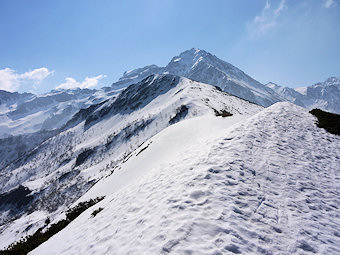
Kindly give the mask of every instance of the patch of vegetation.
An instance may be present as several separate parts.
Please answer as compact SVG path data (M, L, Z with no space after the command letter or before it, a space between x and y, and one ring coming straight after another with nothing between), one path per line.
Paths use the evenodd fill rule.
M226 117L233 116L233 114L225 110L218 111L215 109L213 109L215 113L215 116L219 116Z
M108 101L108 100L103 101L103 102L89 106L89 107L84 109L80 109L72 118L72 119L67 122L64 126L64 127L73 126L84 120L86 120L85 122L85 126L89 124L92 121L96 120L94 113L97 109Z
M221 91L219 92L223 92L223 90L218 86L214 86L216 90Z
M144 119L143 119L139 121L135 121L132 123L131 123L124 128L122 129L120 133L123 134L123 139L128 140L132 135L136 135L143 131L143 130L155 119L151 118L146 120Z
M318 120L317 123L316 123L318 127L323 128L330 133L337 135L340 135L340 115L328 112L318 109L314 109L310 111L311 114L317 117Z
M150 144L148 144L148 145L140 150L136 155L137 156L142 152L149 147Z
M116 132L115 132L111 134L107 137L105 146L108 147L112 144L113 140L117 138Z
M67 158L63 160L59 165L59 167L63 166L70 162L72 159L71 158Z
M81 153L78 155L76 161L75 166L78 166L84 163L88 157L92 154L93 154L94 150L92 149L86 148L88 149L86 149Z
M31 192L28 188L21 185L19 185L19 187L8 192L3 194L0 194L0 206L11 205L16 206L14 207L19 208L28 204L32 201L34 197L31 195L29 195Z
M7 255L22 255L27 254L34 249L44 242L67 226L71 222L76 218L83 212L100 201L104 199L104 197L98 197L95 199L91 199L85 202L81 202L76 206L67 210L66 213L66 219L60 221L56 223L51 225L44 233L43 230L50 222L48 217L45 222L45 226L38 229L35 233L20 240L12 244L6 249L0 251L0 254Z
M105 208L103 208L99 207L97 210L93 211L91 215L94 217L100 212Z
M180 105L182 106L176 109L176 113L174 117L169 120L169 124L171 125L178 122L179 121L184 118L187 114L189 109L188 108L186 105Z
M58 179L59 182L63 182L71 178L72 177L77 176L80 172L80 170L73 170L68 172L67 172L61 175Z

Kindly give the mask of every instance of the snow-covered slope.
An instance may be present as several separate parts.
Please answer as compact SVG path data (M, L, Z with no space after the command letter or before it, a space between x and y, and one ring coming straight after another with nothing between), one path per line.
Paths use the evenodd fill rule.
M0 205L0 219L3 225L1 229L0 242L3 247L42 226L47 214L52 220L61 211L80 197L101 178L110 174L131 156L131 153L147 140L165 128L184 119L205 115L223 114L227 112L234 114L236 118L240 115L249 116L258 112L264 108L223 92L212 86L176 76L170 75L152 75L136 84L130 86L117 96L79 111L62 129L59 133L46 141L5 168L0 173L0 194L20 194L25 197L23 206L19 206L15 200L9 205ZM43 216L31 220L30 212ZM28 233L25 224L32 225ZM12 220L19 217L16 221Z
M42 95L35 95L28 93L21 94L16 92L14 93L4 91L0 91L0 139L12 136L28 134L43 130L53 130L59 128L65 124L79 109L87 107L89 105L103 101L114 94L120 93L118 90L113 91L111 87L110 91L85 89L65 90L52 91Z
M152 138L140 148L108 178L97 183L82 199L107 194L106 198L101 202L81 215L63 230L29 254L207 254L306 254L310 253L327 254L340 254L339 214L340 194L339 186L340 174L340 137L330 134L315 125L316 119L304 109L289 103L278 103L245 120L236 116L225 118L200 117L184 121L171 126ZM100 207L104 209L94 217L90 214Z
M296 104L304 107L308 109L312 109L317 108L336 113L340 114L340 78L332 77L323 82L315 84L315 85L293 89L294 88L283 87L273 83L268 83L267 86L272 89L276 92L285 100Z
M130 71L124 73L123 77L116 83L111 86L116 87L120 87L124 85L130 84L140 80L153 73L163 74L161 73L176 75L186 77L193 80L213 85L218 86L223 90L229 93L252 102L259 104L263 106L268 106L278 101L282 101L276 93L267 87L252 78L239 69L232 65L203 50L195 48L182 52L180 55L173 58L166 67L159 67L155 65L148 66Z
M90 105L99 103L118 95L122 91L118 89L104 88L100 90L78 89L72 90L52 91L49 93L41 95L36 95L28 93L21 94L17 92L13 93L5 91L0 91L0 169L15 161L21 156L26 154L44 141L60 132L60 128L64 125L82 108L86 108Z

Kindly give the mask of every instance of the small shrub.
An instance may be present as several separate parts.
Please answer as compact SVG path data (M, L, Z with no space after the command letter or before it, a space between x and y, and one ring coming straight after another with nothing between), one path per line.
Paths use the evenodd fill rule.
M95 152L93 151L95 150L91 149L88 148L83 151L83 152L78 155L76 161L75 166L78 166L84 163L89 156Z
M45 225L51 224L50 223L50 219L48 217L45 221Z
M215 109L213 109L215 113L215 116L219 116L226 117L233 116L233 114L225 110L218 111Z
M214 86L216 90L217 90L221 92L222 92L222 89L218 86Z
M98 210L93 211L91 215L94 217L100 212L104 209L100 207L97 209Z
M174 117L169 120L169 124L171 125L178 122L182 119L185 118L188 113L188 109L189 110L187 106L185 105L180 105L182 106L176 109L176 113Z
M26 187L19 185L17 188L3 194L0 194L0 207L8 205L14 206L16 208L20 208L27 205L33 200L34 196L29 194L32 192Z

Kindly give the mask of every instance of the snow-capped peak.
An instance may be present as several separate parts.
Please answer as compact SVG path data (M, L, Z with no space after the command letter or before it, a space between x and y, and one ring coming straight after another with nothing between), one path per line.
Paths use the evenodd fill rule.
M117 82L111 85L116 88L122 88L142 80L143 79L152 74L172 74L188 78L197 81L220 87L223 90L229 93L252 102L259 104L263 106L268 106L281 99L270 89L252 78L236 67L201 49L195 48L181 52L178 56L173 57L166 67L159 67L155 65L152 65L130 71L124 73L123 77Z
M185 51L174 57L172 59L166 67L165 69L170 73L172 73L181 76L185 76L186 73L190 72L190 70L196 66L200 61L206 60L209 54L205 51L197 48L192 48L192 49Z

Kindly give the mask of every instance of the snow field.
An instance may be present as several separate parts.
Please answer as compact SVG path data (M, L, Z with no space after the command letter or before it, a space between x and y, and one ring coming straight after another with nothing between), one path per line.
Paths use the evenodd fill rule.
M184 121L173 126L171 132L166 129L155 137L147 148L138 155L131 157L120 170L120 178L125 174L132 179L138 166L142 174L135 180L127 181L117 189L119 180L100 182L95 185L91 195L107 193L106 199L84 213L62 231L36 249L31 254L227 254L307 254L312 252L320 254L340 254L339 214L340 194L339 180L340 152L340 138L316 127L314 117L303 109L288 103L278 103L249 118L231 126L216 125L216 130L206 128L200 135L203 139L196 142L190 141L190 135L183 135L190 121L199 129L204 126L209 126L209 122L205 118ZM170 146L176 153L168 151L169 158L162 156L161 144ZM171 145L171 139L178 136L184 146ZM105 208L95 217L91 217L91 212L100 207ZM145 158L137 163L139 157L144 154ZM113 174L106 179L117 177ZM96 185L104 185L102 190Z

